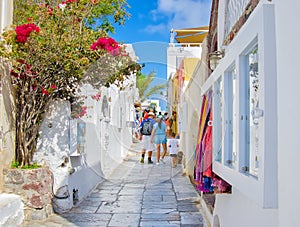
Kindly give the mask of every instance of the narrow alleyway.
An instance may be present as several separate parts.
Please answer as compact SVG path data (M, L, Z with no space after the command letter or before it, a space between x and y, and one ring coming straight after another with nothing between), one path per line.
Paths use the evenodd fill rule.
M174 226L207 227L206 221L202 214L199 202L199 196L190 182L187 176L182 173L182 168L180 165L175 168L171 168L171 162L170 157L166 157L165 164L158 165L142 164L139 161L139 144L134 144L133 151L129 157L118 167L110 177L96 187L90 195L90 196L80 203L69 212L62 215L53 215L43 222L25 223L21 226L47 226L51 227L62 226L125 226L131 226L135 227L142 226Z

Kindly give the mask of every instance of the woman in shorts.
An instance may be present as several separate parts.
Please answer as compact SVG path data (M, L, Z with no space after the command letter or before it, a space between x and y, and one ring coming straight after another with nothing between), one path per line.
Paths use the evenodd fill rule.
M153 141L156 147L156 160L157 160L156 164L159 165L160 163L160 161L164 163L164 158L167 152L167 147L166 142L167 144L166 132L167 128L162 116L159 116L157 122L153 127L153 128L151 136L151 141ZM163 150L163 152L161 158L160 157L160 146L162 146Z

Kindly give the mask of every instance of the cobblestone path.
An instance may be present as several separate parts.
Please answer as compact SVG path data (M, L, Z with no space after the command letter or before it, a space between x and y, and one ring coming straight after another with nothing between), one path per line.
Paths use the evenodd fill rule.
M66 226L70 227L77 226L100 226L123 227L127 226L138 227L146 227L150 226L159 227L176 227L180 226L185 227L207 227L200 205L198 193L195 190L187 176L182 173L182 168L179 164L176 168L171 168L171 162L170 157L166 157L165 164L156 165L154 164L141 164L139 161L139 154L137 153L130 156L121 164L118 167L108 179L98 185L88 197L69 212L61 215L52 215L47 220L24 223L22 226L28 226L32 227L39 226L47 226L51 227L62 226Z

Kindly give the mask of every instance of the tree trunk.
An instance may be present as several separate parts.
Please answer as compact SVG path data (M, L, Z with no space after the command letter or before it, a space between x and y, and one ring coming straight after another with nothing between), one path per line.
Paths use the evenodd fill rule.
M33 155L36 150L37 141L39 129L41 122L39 122L40 114L44 112L46 107L45 103L45 99L36 93L36 95L31 94L27 91L18 91L19 97L17 100L17 110L16 133L16 160L21 167L25 165L31 165ZM46 97L49 98L51 101L51 97Z

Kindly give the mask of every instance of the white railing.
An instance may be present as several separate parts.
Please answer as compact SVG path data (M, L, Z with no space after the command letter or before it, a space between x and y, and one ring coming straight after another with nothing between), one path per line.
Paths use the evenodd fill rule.
M202 45L202 43L169 43L169 47L201 47Z
M231 30L235 23L236 23L243 13L247 5L250 1L251 0L228 0L226 5L225 6L225 34L224 32L225 38Z

